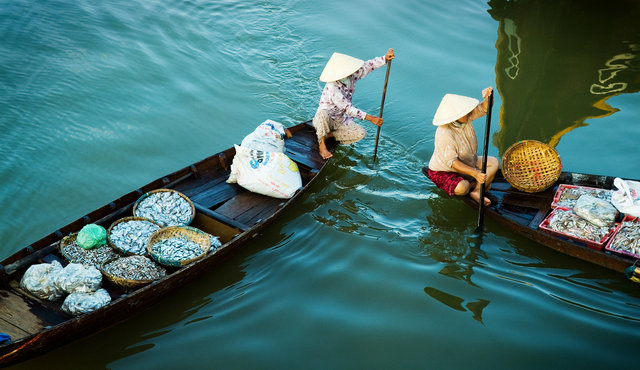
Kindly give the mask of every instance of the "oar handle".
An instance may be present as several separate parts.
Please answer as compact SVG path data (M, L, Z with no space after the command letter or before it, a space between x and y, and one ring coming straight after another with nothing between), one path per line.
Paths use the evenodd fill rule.
M392 60L387 61L387 67L383 91L379 117L382 118L387 87L390 69L391 64ZM381 127L379 126L378 125L377 131L376 140L373 159L375 162L377 155L377 151L379 139L380 131Z
M493 90L489 96L488 109L487 109L485 134L484 139L483 161L482 168L482 173L486 175L487 160L487 156L489 141L491 115L493 103ZM485 183L481 184L480 191L479 205L478 224L477 229L479 230L482 228L484 219L484 207L485 186L486 180Z

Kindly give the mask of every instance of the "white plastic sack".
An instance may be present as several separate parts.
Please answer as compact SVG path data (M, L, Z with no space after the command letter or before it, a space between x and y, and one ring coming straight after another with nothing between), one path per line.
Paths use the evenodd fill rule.
M285 149L284 139L285 135L285 130L283 124L270 120L266 120L261 124L250 134L245 137L241 143L241 147L268 152L277 152L284 153Z
M302 182L299 170L295 162L283 153L275 152L266 152L244 148L236 145L236 154L233 160L231 168L231 174L226 183L232 183L236 182L249 191L277 198L287 199L292 197L298 189L302 187Z
M594 225L602 227L610 227L614 226L617 213L616 208L610 203L602 199L594 197L590 195L581 195L576 202L573 210L576 214Z
M613 193L611 203L622 213L636 217L640 217L640 182L625 180L618 178L614 178L614 184L618 190Z
M102 279L102 274L95 266L84 266L83 264L75 263L70 263L65 267L56 275L55 280L56 287L61 291L66 293L83 292L93 292L97 290L101 287Z
M68 295L65 299L61 307L64 312L75 316L93 311L107 305L111 302L111 298L108 292L104 289L100 289L94 292L75 292Z
M50 263L35 264L30 266L26 271L21 280L20 285L23 289L37 297L42 299L55 300L62 297L63 292L58 289L55 283L56 277L63 269L60 263L54 260Z

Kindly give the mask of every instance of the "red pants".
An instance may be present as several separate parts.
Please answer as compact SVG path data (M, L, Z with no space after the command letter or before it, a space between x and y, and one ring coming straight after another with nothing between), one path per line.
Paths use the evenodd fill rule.
M459 174L455 172L439 171L433 171L430 169L428 169L427 174L428 178L439 188L443 190L450 196L454 196L456 194L454 192L456 187L460 181L465 179Z

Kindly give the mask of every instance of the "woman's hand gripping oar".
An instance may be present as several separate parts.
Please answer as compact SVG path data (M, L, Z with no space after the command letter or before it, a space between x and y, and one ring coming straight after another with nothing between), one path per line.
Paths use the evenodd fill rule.
M487 162L487 155L489 140L490 127L492 107L493 105L493 91L490 92L486 117L486 124L484 142L483 159L482 172L486 174ZM484 213L485 183L482 183L480 189L479 206L478 225L476 231L477 232L483 231L482 230L484 218Z
M390 69L391 63L395 56L394 57L393 49L389 49L389 50L385 56L385 58L387 61L387 67L383 91L379 117L382 118L385 99ZM381 124L377 126L377 133L375 146L373 160L376 160Z

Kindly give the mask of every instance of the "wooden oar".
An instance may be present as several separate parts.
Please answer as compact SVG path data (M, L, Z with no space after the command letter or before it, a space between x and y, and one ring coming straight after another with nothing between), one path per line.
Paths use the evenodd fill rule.
M486 117L486 124L484 142L483 159L483 163L482 170L486 175L487 160L487 156L489 140L490 127L492 107L493 105L493 90L489 96L489 100L487 112ZM480 190L478 224L476 231L481 231L483 225L484 217L484 207L485 183L482 183Z
M387 62L387 67L382 98L379 117L382 118L385 99L390 69L392 59ZM375 161L376 160L378 144L381 126L378 126L375 146L373 160Z

